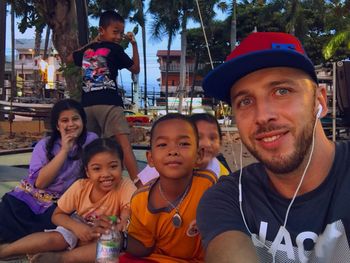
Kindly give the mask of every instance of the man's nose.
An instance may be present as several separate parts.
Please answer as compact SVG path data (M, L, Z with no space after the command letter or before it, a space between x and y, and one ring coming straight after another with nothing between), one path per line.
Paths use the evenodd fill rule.
M258 124L263 124L276 119L277 117L277 112L275 108L270 105L271 104L264 102L260 102L262 103L257 103L255 111L255 122Z

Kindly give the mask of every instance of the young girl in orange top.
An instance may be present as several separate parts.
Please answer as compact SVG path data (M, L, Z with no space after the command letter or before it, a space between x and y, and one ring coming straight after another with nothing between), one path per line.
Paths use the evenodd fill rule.
M121 147L114 140L104 139L97 139L85 147L82 161L86 172L86 178L76 181L63 195L58 201L57 207L53 213L52 220L58 227L47 232L38 232L25 237L9 245L0 247L0 258L8 257L16 255L32 254L49 251L64 251L60 253L44 253L36 255L31 259L31 262L80 262L83 261L94 262L96 251L96 240L99 236L101 224L95 226L96 221L110 215L117 215L119 219L118 229L125 229L130 215L130 199L136 188L129 178L122 177L122 173L123 153Z

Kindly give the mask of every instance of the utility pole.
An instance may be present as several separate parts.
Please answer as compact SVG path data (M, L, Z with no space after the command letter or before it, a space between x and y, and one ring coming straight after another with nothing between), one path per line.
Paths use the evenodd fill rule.
M12 2L11 7L11 77L12 75L11 84L11 104L12 106L12 102L17 93L17 86L16 82L17 78L17 73L15 69L15 40L14 27L15 19L14 6L14 2Z
M5 56L6 34L6 6L7 8L6 0L0 0L0 79L1 99L4 99L6 94L4 82L5 78L5 65L6 61ZM1 120L1 115L0 118Z
M139 75L137 74L131 74L132 78L132 82L133 90L132 88L133 96L133 102L134 100L133 109L134 111L138 111L139 109L140 94L139 89L139 80L138 82Z

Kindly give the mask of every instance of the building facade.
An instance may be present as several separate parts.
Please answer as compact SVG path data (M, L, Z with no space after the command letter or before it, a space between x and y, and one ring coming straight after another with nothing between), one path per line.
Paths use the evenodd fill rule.
M175 96L179 90L180 80L180 66L181 50L171 50L170 52L168 78L168 91L170 95ZM194 84L194 91L197 93L203 92L201 85L202 77L197 74L194 77L195 71L195 59L192 57L186 56L186 70L185 87L185 91L188 95L191 90L192 85ZM166 84L166 70L167 50L158 50L156 55L157 55L160 67L160 90L162 94L165 94ZM198 64L198 70L202 69L205 66L202 64Z
M61 88L63 89L65 85L65 80L60 71L58 71L61 62L59 57L50 40L49 42L47 50L48 57L45 61L42 59L44 56L44 43L41 43L40 52L40 56L34 57L35 39L15 39L15 57L14 66L15 70L16 92L15 96L18 100L22 97L27 97L38 98L47 96L49 92L45 92L45 90ZM6 53L5 74L5 93L1 92L5 100L8 100L11 95L11 89L13 77L11 58L11 49L8 49Z

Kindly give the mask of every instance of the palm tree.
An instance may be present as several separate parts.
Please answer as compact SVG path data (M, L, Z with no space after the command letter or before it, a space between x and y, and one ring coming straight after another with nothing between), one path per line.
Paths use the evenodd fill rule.
M146 49L146 25L145 27L146 21L144 11L144 0L133 0L133 7L135 10L135 12L131 20L136 22L140 25L141 29L142 39L143 55L143 59L144 77L144 104L145 114L147 114L147 70Z
M350 25L346 30L336 33L326 45L323 49L323 54L326 60L330 59L336 52L339 48L345 44L350 51Z
M161 40L162 36L167 35L168 38L167 45L166 74L165 81L166 82L165 87L166 107L166 111L168 114L168 104L167 100L168 96L168 77L170 58L170 52L171 46L173 39L178 31L180 27L179 20L178 21L179 11L177 5L178 1L176 0L167 1L159 0L150 0L149 11L152 15L153 21L151 25L151 34L153 38Z

